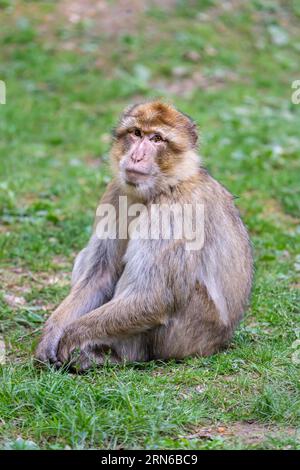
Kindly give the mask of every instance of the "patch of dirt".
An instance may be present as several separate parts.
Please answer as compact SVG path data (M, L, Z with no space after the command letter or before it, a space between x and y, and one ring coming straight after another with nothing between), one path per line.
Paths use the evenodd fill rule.
M58 12L66 18L70 23L75 24L84 21L91 21L98 26L99 30L102 34L114 36L134 31L136 29L139 16L145 11L145 4L136 0L120 0L114 3L105 1L73 0L64 0L59 3Z
M94 1L86 0L64 0L59 2L58 13L66 18L70 23L75 24L84 21L92 21L100 33L105 35L114 37L130 33L138 27L141 16L152 7L159 7L165 10L169 9L176 5L176 0L164 0L164 2L157 0L151 0L147 2L143 2L136 0L119 0L116 2L110 2L103 0Z
M0 269L0 284L3 289L8 290L13 290L19 293L27 293L31 291L31 288L29 282L44 285L53 285L57 283L61 285L65 285L65 283L70 281L70 270L64 271L59 271L54 273L50 271L42 271L37 273L33 273L27 269L19 267L21 268L16 268ZM71 267L64 257L57 256L53 258L53 264L66 269Z
M57 266L61 268L67 268L70 270L72 266L70 265L70 261L65 257L61 255L54 255L52 259L53 265ZM76 252L75 255L77 254Z
M240 439L244 444L251 445L260 444L268 438L277 438L284 435L284 437L299 438L299 434L296 428L288 427L281 428L276 426L269 426L254 422L240 422L229 425L222 425L207 427L195 428L192 433L181 437L188 439L213 439L217 437L221 437L231 439Z
M6 225L4 225L0 223L0 233L5 234L9 234L10 232L10 227L9 227Z
M228 70L223 72L222 76L215 76L209 77L203 74L199 71L194 71L191 75L184 77L180 77L176 72L174 73L175 77L171 79L165 79L154 82L151 83L158 91L167 92L175 95L180 96L187 98L197 89L210 89L215 90L221 88L229 82L238 81L239 79L238 75Z
M3 296L4 301L12 308L18 308L24 306L26 303L26 301L24 297L17 296L13 294L9 293L5 293Z
M70 285L70 271L44 272L33 273L30 271L23 268L14 268L10 269L0 269L0 283L4 301L13 309L18 309L26 306L26 300L23 296L31 292L33 286L42 289L45 287L57 285L60 287ZM52 304L42 305L39 301L31 303L44 311L52 310L56 305ZM64 267L65 268L69 267L64 257L56 257L56 264Z
M120 0L112 2L104 0L62 0L56 4L54 11L41 18L39 30L42 35L50 40L56 48L57 39L56 34L57 30L67 32L65 39L60 40L59 47L66 50L76 51L78 53L84 53L84 42L88 40L101 38L101 46L99 45L97 53L98 57L94 64L99 68L108 66L109 62L109 56L118 46L118 39L126 34L131 35L137 34L141 31L152 27L150 17L145 23L146 12L153 7L158 7L162 10L169 10L176 6L176 0L164 0L164 3L157 0L150 0L147 2L141 2L137 0Z
M7 291L13 290L19 293L25 293L30 290L28 286L24 285L24 278L26 275L26 270L22 268L8 268L6 269L0 269L0 284L2 288Z
M234 382L236 379L236 375L223 375L222 378L223 381L226 382Z

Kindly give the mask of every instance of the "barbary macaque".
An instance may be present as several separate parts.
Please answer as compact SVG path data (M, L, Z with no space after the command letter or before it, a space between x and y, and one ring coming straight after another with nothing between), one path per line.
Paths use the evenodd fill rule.
M71 292L47 320L35 357L41 362L50 362L57 367L75 363L77 370L86 370L95 364L100 366L106 360L116 363L156 360L180 359L190 356L207 356L217 352L227 345L247 305L252 283L252 252L247 232L233 203L233 196L202 167L197 151L198 134L195 123L187 116L163 101L153 101L131 106L125 110L114 133L111 157L114 176L100 202L92 235L87 245L76 258L73 270ZM186 211L187 226L200 225L200 243L192 244L189 236L183 229L180 237L175 235L180 217L170 214L167 237L153 208L174 206L195 208L199 205L203 210L199 212L195 210ZM121 210L120 200L127 202L128 212ZM111 215L105 218L103 209L112 208ZM156 235L151 237L153 227ZM137 235L144 231L143 237Z

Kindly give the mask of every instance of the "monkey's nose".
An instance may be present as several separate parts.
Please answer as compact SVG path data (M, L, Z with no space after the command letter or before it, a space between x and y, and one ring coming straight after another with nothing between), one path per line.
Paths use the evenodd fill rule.
M145 152L141 153L139 152L134 153L131 157L131 161L132 159L133 163L137 163L143 160L144 160L145 156L146 156Z

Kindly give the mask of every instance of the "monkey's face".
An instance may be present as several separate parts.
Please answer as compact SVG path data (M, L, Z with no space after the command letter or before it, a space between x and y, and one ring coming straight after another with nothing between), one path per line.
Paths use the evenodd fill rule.
M120 161L119 165L120 171L125 182L130 185L136 186L142 184L149 184L160 172L159 162L160 158L166 151L167 145L166 141L159 132L155 132L155 130L148 132L144 129L136 127L132 129L130 128L125 139L125 145L128 150Z
M154 194L169 185L173 185L176 178L181 179L195 167L195 155L193 151L197 140L195 125L190 119L169 105L157 101L134 106L125 112L115 133L115 141L112 151L112 158L115 169L124 187L131 191L134 190L141 195Z

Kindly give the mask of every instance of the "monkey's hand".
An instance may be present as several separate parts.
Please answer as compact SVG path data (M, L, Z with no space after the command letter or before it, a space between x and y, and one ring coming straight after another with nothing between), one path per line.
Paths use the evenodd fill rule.
M60 339L63 333L62 329L56 325L48 324L45 328L41 339L39 343L35 353L35 357L39 362L43 363L47 363L49 362L53 364L57 363L57 350Z
M56 364L58 367L71 362L74 357L75 353L83 350L88 343L85 332L81 326L80 321L76 321L66 327L58 345L57 355L57 359Z

